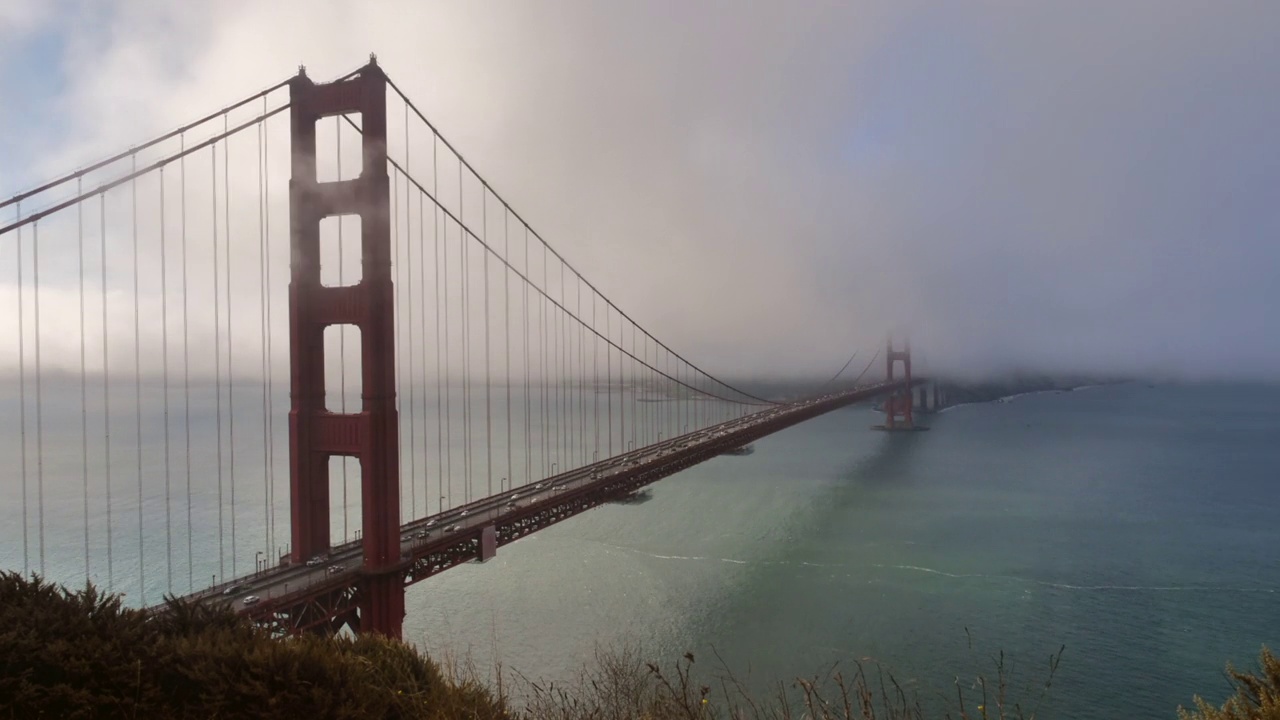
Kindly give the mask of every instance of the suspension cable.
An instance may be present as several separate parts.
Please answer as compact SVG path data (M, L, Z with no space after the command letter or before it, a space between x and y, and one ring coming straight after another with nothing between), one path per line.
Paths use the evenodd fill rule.
M290 104L286 103L259 117L255 118L211 138L147 165L140 170L135 168L130 173L92 189L78 194L74 197L22 218L8 225L0 227L1 236L19 227L33 223L66 208L81 202L94 195L100 194L130 182L137 178L199 150L208 147L289 108Z
M507 203L461 154L439 131L384 71L387 84L428 128L458 157L460 163L466 166L477 179L523 224L528 225L527 221ZM720 385L749 398L770 405L779 404L772 401L752 395L718 379L696 365L689 363L697 371L714 379ZM533 231L535 237L564 263L590 287L598 293L598 289L553 248L537 232ZM683 360L683 358L641 327L640 332L647 334L670 352ZM634 320L614 304L620 315L639 326ZM607 303L614 305L607 297L600 293Z
M458 225L463 241L468 237L478 243L488 252L518 275L525 283L530 283L537 292L542 295L543 301L558 310L571 315L567 309L558 301L550 296L545 279L541 288L528 277L512 266L509 261L498 254L496 250L465 227L449 209L442 206L439 201L428 192L416 179L406 175L407 179L412 183L434 203L447 220L452 220ZM754 403L741 400L735 400L707 391L700 391L709 396L718 398L735 404L752 405L760 404L773 405L781 404L774 401L760 399L755 396L736 390L740 395L760 401ZM689 389L694 389L685 383L678 381L667 372L653 368L661 375L669 380ZM644 333L672 357L680 357L652 336ZM628 351L615 343L620 353L627 355L632 361L641 362L632 351ZM403 173L403 169L395 161L388 160L391 165ZM715 381L714 376L710 376L705 371L697 370L707 377ZM645 332L631 320L631 325L640 332ZM544 256L544 276L546 273L546 260ZM446 291L445 298L447 304L448 295ZM446 343L448 337L446 325ZM696 369L691 363L684 361ZM718 384L725 385L717 380ZM575 321L581 322L575 317Z
M49 190L72 180L80 180L87 174L136 154L159 143L182 135L196 127L226 114L259 98L264 98L272 92L288 85L291 79L286 79L239 101L142 144L100 161L96 162L30 190L16 195L6 200L0 201L0 208L16 203Z

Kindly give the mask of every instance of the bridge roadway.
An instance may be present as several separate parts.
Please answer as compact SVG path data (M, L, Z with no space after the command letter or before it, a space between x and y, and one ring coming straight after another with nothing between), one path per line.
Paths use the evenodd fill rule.
M497 547L610 500L616 500L648 484L790 426L846 406L889 393L903 386L902 380L889 383L880 383L781 405L634 450L429 517L411 521L401 527L401 562L398 568L407 586L468 560L480 559L482 532L493 525ZM277 632L294 633L306 630L335 631L344 621L355 625L359 581L363 573L361 542L357 540L333 547L328 556L304 565L282 564L187 596L189 601L225 603ZM927 381L914 378L913 386Z

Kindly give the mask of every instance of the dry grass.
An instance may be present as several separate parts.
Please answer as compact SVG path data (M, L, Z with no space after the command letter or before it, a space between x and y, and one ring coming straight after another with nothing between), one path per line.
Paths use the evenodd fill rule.
M938 692L925 699L903 687L884 666L854 662L847 671L837 664L824 673L779 684L768 697L758 697L722 657L715 655L709 671L700 671L691 652L665 669L647 661L636 650L596 650L593 657L571 684L552 684L516 673L510 679L499 665L489 679L502 701L513 707L512 697L522 698L513 714L533 720L923 720L928 717L957 720L1034 720L1046 699L1063 650L1050 656L1041 679L1017 689L1003 654L991 658L993 675L979 675L963 683L956 679L953 692ZM479 683L474 663L449 661L444 668L452 682Z

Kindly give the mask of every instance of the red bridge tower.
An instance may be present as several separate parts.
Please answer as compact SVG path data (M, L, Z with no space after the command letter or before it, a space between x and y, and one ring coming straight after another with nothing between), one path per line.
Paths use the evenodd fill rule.
M886 382L895 381L895 365L900 361L903 366L903 386L884 399L885 423L874 428L888 431L925 429L915 425L913 415L914 395L912 387L912 378L910 344L907 340L901 350L895 350L891 335L887 341L886 362Z
M358 630L400 638L405 609L399 537L398 417L396 407L393 306L386 137L386 77L371 56L370 63L350 78L323 84L313 83L302 69L290 84L292 173L290 182L291 276L289 295L291 385L290 440L291 562L300 563L329 551L329 457L338 456L358 457L361 470L363 569L358 588L359 606ZM340 414L325 410L325 371L323 336L327 325L352 324L361 329L362 407L358 413ZM319 183L316 168L316 123L322 118L345 113L360 113L362 122L362 168L358 178ZM320 281L320 222L325 217L356 214L361 220L362 275L358 284L327 288Z

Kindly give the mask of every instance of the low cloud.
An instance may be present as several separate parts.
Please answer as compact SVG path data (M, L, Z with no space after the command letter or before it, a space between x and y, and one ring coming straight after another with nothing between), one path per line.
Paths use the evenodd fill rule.
M64 137L42 138L45 161L27 174L45 176L160 132L293 73L301 62L317 80L337 76L364 62L369 51L505 198L596 285L657 335L715 373L741 375L830 373L858 346L869 357L890 330L910 332L916 351L931 370L971 372L1015 368L1273 377L1280 366L1280 333L1273 332L1280 262L1280 147L1273 135L1280 122L1280 8L1268 3L1171 1L1032 4L990 1L952 7L899 1L762 6L728 2L621 5L576 1L512 4L217 2L197 6L123 0L97 8L100 22L63 25L68 81L52 111L69 118ZM27 34L50 28L21 5L2 4L0 33Z

